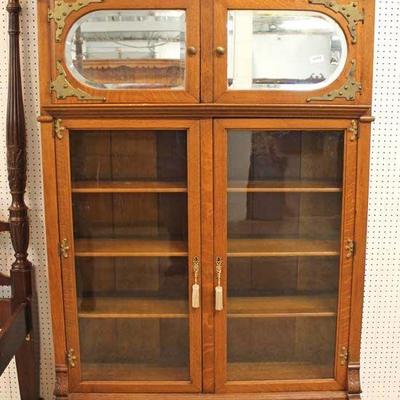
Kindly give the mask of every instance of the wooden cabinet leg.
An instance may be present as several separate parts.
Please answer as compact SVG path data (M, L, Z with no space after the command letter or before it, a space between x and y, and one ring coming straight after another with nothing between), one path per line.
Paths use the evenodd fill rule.
M60 364L56 365L56 380L54 393L55 397L56 400L64 400L68 398L68 369L66 365L58 365Z
M355 363L350 363L348 367L348 400L361 400L361 394L360 373L360 365Z

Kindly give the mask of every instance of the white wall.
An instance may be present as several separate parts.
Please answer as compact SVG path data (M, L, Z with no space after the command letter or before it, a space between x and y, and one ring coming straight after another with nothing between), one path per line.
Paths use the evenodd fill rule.
M375 78L374 114L378 118L374 125L372 144L371 179L367 265L362 350L362 380L365 400L400 400L400 207L400 25L400 0L377 0L377 36ZM22 0L23 12L22 20L23 38L22 48L26 113L28 133L29 167L27 198L31 210L32 236L30 252L31 258L36 266L41 315L42 345L42 395L46 400L50 400L54 383L52 347L49 307L43 220L42 187L40 161L39 131L36 121L38 110L36 18L36 0ZM9 202L6 168L4 127L5 121L7 70L7 27L5 5L3 1L0 16L0 111L0 165L0 219L6 219ZM0 379L0 400L19 400L15 369L13 363ZM8 236L3 234L0 238L0 269L7 272L12 261L12 253Z

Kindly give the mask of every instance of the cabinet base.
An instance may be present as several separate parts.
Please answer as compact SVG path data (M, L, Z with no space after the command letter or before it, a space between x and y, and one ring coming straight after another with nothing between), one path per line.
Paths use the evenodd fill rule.
M104 393L100 394L79 393L70 394L67 400L347 400L348 398L347 392L317 392L300 392L272 393L265 394L257 393L218 394L133 394L108 394Z

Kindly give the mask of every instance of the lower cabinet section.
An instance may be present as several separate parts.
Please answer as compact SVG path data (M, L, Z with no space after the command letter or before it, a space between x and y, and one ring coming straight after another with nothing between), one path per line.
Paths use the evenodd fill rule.
M205 131L197 120L105 121L98 127L87 121L64 121L64 137L56 141L56 171L62 281L62 299L65 311L67 365L58 365L56 398L77 400L180 399L324 400L358 398L358 365L349 366L351 298L354 251L357 151L357 142L352 139L353 124L347 120L226 120L214 120L214 130ZM203 226L213 226L212 235L205 237Z

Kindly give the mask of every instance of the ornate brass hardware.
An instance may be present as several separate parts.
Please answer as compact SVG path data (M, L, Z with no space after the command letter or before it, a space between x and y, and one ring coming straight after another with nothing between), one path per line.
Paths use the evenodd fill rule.
M345 246L346 256L347 259L352 258L354 254L355 250L355 244L353 240L351 239L347 239Z
M60 256L64 258L68 258L69 256L69 249L70 249L68 241L65 237L61 242L59 246L59 252Z
M89 4L94 2L98 3L104 0L80 0L73 2L65 2L62 0L56 0L53 9L48 11L48 19L49 23L53 18L56 25L56 42L60 42L62 33L64 28L66 19L73 11L77 11Z
M222 56L225 54L225 48L221 46L218 46L216 49L216 51L217 55Z
M337 13L342 14L347 21L348 25L348 28L352 38L352 43L355 44L357 43L357 22L364 22L364 12L358 8L358 2L352 2L346 5L340 4L333 0L309 0L310 3L315 4L319 4L323 5Z
M351 133L350 140L350 141L354 142L354 141L358 140L359 134L358 129L358 125L356 120L352 120L351 125L349 128L349 132Z
M187 48L187 53L191 56L193 56L197 54L197 50L196 47L192 46L191 46Z
M61 124L62 120L60 119L56 119L54 123L54 134L57 139L61 140L63 137L63 132L65 129Z
M223 310L223 289L221 285L222 266L223 262L221 257L217 257L216 262L216 269L217 285L215 288L215 311L219 311Z
M55 91L57 99L64 99L68 97L77 97L78 100L86 100L105 101L105 97L97 97L93 96L86 92L78 88L74 88L67 79L65 71L62 65L60 60L57 60L56 65L57 70L58 74L56 78L51 82L50 87L50 91Z
M358 82L357 82L355 78L356 66L356 61L352 59L350 70L347 79L346 83L340 88L332 91L323 96L313 97L308 98L306 102L317 101L331 101L337 98L343 98L349 101L355 100L357 93L361 92L363 86Z
M70 348L67 353L67 361L70 367L72 368L76 367L76 362L77 358L75 354L75 350L71 348Z
M341 366L345 366L347 364L348 358L348 352L347 347L343 346L341 349L341 352L339 356L340 358L340 364Z
M200 286L198 282L200 270L200 261L199 257L195 256L192 261L192 267L194 275L194 283L192 286L192 307L195 308L199 308L200 306Z

